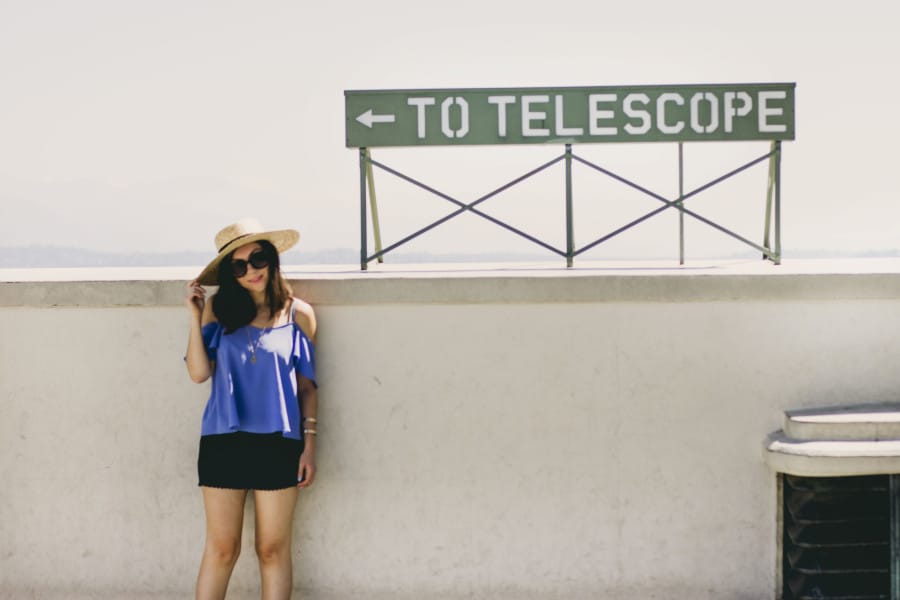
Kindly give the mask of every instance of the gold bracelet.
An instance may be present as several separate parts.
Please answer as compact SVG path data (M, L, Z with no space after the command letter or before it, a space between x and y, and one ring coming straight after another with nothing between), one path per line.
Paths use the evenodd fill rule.
M308 417L303 419L305 420L303 421L315 424L317 423L317 419L313 417Z
M305 429L303 430L304 434L318 435L317 434L317 430L315 429Z

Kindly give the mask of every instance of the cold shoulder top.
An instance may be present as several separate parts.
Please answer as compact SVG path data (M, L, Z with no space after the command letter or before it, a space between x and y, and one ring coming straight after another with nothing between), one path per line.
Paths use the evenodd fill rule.
M236 432L267 433L280 432L287 438L302 439L302 418L297 386L296 373L316 383L314 352L314 345L294 320L295 310L292 306L290 323L278 327L260 328L250 325L239 328L226 335L222 326L217 322L209 323L202 328L202 334L209 358L215 361L210 394L202 419L201 436Z

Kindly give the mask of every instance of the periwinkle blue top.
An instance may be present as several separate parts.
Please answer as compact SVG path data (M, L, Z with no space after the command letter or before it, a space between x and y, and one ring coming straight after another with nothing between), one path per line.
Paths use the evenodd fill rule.
M315 383L314 346L300 327L293 322L277 327L264 329L248 325L226 335L222 326L215 321L202 327L202 334L209 358L215 362L210 395L202 419L201 436L237 432L266 433L281 432L285 438L302 439L302 418L297 390L297 372Z

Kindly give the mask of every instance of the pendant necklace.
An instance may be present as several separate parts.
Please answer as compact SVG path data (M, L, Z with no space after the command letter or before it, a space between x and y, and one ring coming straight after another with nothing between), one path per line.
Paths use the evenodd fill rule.
M256 355L256 351L260 345L262 336L269 331L274 323L271 316L268 322L272 325L259 331L255 344L253 341L250 332L250 324L246 328L248 340L251 352L251 357L250 361L252 365L257 362Z
M257 362L256 355L256 351L260 345L262 336L268 329L259 332L255 344L251 338L250 329L248 325L247 332L248 342L250 346L251 354L251 358L250 360L251 364L255 364Z

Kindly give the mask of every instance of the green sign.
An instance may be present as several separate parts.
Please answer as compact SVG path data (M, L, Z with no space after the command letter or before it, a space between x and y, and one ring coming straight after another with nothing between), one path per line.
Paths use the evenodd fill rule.
M575 143L782 140L794 140L794 83L740 84L555 88L345 91L346 147L558 143Z

